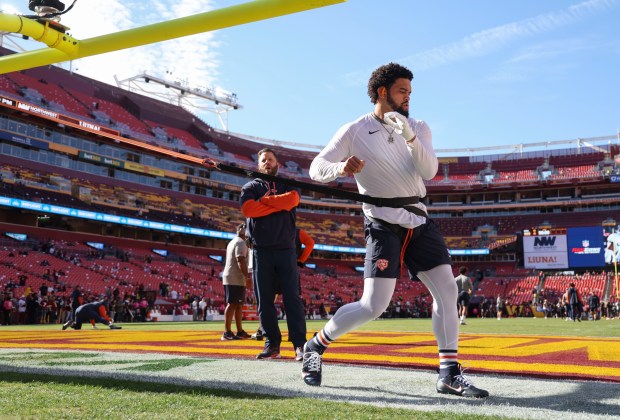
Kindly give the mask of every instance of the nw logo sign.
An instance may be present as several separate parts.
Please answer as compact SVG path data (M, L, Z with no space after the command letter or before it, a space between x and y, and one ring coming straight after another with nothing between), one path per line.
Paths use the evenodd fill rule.
M540 246L542 247L555 246L556 236L546 236L544 237L538 237L534 238L534 246Z

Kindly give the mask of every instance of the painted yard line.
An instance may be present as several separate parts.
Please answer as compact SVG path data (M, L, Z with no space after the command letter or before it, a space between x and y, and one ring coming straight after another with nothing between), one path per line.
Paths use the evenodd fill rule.
M464 415L485 415L515 418L541 419L560 418L564 420L602 420L615 419L620 406L616 385L594 381L576 381L536 379L489 374L471 376L474 383L482 388L492 390L492 396L484 401L474 401L453 396L437 394L435 388L436 372L392 368L392 369L328 363L324 366L323 387L309 387L301 380L299 363L289 360L210 359L205 357L171 356L164 353L150 353L14 349L0 349L0 371L51 375L52 379L61 376L98 378L103 383L113 386L117 379L180 385L194 388L228 389L247 393L286 397L298 397L374 405L380 407L399 407L425 411L438 411Z

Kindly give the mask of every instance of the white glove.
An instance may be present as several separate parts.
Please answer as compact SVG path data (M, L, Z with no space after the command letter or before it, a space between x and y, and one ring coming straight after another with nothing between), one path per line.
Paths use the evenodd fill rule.
M403 137L408 144L414 141L416 137L416 133L415 132L410 125L407 118L401 114L397 112L389 112L384 114L384 120L389 127L393 127L395 132Z

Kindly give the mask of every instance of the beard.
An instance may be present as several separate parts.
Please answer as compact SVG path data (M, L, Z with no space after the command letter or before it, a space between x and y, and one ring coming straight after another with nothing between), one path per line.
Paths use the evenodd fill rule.
M278 167L277 165L268 169L264 167L259 169L259 172L269 175L274 176L276 176L278 172Z
M397 112L402 115L408 118L409 116L409 111L403 108L402 105L398 105L393 99L388 90L386 101L387 99L387 103L393 110L393 111Z

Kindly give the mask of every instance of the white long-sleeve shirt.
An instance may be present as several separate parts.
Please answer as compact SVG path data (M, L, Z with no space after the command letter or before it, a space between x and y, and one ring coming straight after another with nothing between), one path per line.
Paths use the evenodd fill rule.
M392 128L380 122L372 112L360 117L356 121L346 124L338 130L329 143L315 158L311 164L309 174L313 180L326 183L338 178L345 165L344 160L351 156L355 156L366 162L361 172L354 175L360 193L375 197L388 198L395 197L426 196L426 190L423 180L430 180L437 174L438 162L432 144L432 133L426 122L408 118L409 123L416 133L416 139L411 145L407 145L403 137L394 132ZM378 207L365 203L362 207L365 215L409 228L414 228L426 222L426 218L414 214L401 208ZM425 206L420 202L416 206L426 211ZM394 141L389 142L390 132Z

